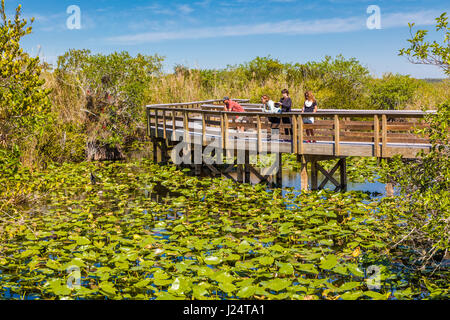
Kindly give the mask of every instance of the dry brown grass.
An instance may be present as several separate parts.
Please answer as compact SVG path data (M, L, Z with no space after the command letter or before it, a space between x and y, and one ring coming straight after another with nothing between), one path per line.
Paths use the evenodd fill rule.
M285 80L280 78L267 80L263 87L256 81L250 81L243 85L236 83L229 83L219 82L210 91L202 87L200 76L195 74L189 76L170 74L162 77L154 81L150 86L150 92L148 104L185 102L188 101L197 101L213 99L220 99L226 96L237 98L247 98L255 103L259 103L261 95L269 95L273 101L277 101L282 97L281 91L286 88L290 90L292 99L295 107L300 107L303 105L304 95L303 85L288 85Z
M443 81L436 83L423 83L415 93L412 103L408 105L406 109L413 110L419 110L423 108L430 110L435 109L437 105L438 105L450 100L450 78Z
M42 76L45 81L44 87L52 90L50 97L52 101L53 108L53 112L58 115L58 119L63 122L69 122L77 124L84 123L86 118L86 114L83 110L86 104L86 95L81 90L77 90L77 88L72 88L58 82L54 73L49 72L45 72Z

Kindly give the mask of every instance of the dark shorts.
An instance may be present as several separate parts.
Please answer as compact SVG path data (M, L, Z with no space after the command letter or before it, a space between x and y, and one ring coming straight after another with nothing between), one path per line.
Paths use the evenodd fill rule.
M287 124L291 124L291 118L287 117L283 117L285 118L282 118L282 123Z
M280 122L280 118L276 117L270 117L268 118L271 123L274 124L279 124Z

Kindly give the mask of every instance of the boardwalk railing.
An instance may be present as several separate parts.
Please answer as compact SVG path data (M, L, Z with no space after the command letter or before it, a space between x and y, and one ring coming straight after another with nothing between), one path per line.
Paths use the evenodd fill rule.
M321 110L317 113L302 113L296 110L290 113L278 114L269 114L258 111L258 105L244 105L247 109L245 113L222 112L223 105L213 105L213 103L221 103L221 99L207 101L147 106L148 132L150 137L166 139L173 142L180 141L181 136L185 142L207 145L214 141L220 141L222 148L227 150L242 149L255 151L266 150L270 152L270 144L278 143L278 153L294 153L300 155L315 155L341 157L356 156L387 158L399 154L406 158L415 158L420 150L430 151L429 139L416 133L416 129L429 127L424 118L427 113L416 111L335 110ZM315 124L304 124L304 118L315 118ZM269 118L280 118L280 125L272 124ZM244 118L242 122L237 121L239 116ZM314 136L307 135L313 129Z
M218 107L217 103L218 104L222 104L224 100L220 99L217 99L213 100L198 101L190 102L175 103L161 104L157 104L149 106L147 106L147 108L152 107L159 107L174 108L195 109L202 109L206 104L210 107ZM234 101L241 103L248 103L249 99L231 99ZM221 107L223 110L223 105Z

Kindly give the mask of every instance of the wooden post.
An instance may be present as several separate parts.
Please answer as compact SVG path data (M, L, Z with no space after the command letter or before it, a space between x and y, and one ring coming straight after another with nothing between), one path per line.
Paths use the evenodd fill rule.
M251 151L247 150L245 152L245 183L251 184L251 178L250 161L250 152Z
M374 118L374 149L375 157L380 158L381 156L380 147L379 142L380 144L380 126L379 119L378 115L375 115Z
M237 167L237 182L240 183L244 183L244 166L242 164L238 164Z
M340 116L336 115L334 117L334 122L335 138L334 143L335 141L335 150L334 155L336 156L340 156L340 128L339 117Z
M317 191L318 189L318 164L316 160L314 158L311 162L311 188L313 191Z
M153 162L156 164L158 161L158 148L157 141L156 139L152 139L153 151Z
M160 151L161 161L163 164L167 164L168 162L168 153L167 146L167 142L164 138L164 140L160 141Z
M146 111L147 117L147 134L150 138L151 134L151 129L150 114L150 110L148 107Z
M276 156L277 166L276 181L276 185L280 187L282 187L282 168L283 170L282 163L282 155L281 153L277 153Z
M389 197L393 197L395 192L394 189L393 184L391 183L387 183L385 188L386 190L386 196Z
M292 150L294 154L298 154L298 128L297 121L298 119L296 115L295 114L292 118L292 125L293 129L292 136L293 134L292 141Z
M229 127L228 116L225 112L224 114L224 145L225 145L224 149L226 149L228 145L228 137Z
M184 111L183 113L184 117L183 116L184 131L185 143L190 143L190 139L189 122L188 111Z
M205 146L207 145L206 132L206 124L205 113L202 112L202 145Z
M164 109L163 114L163 137L166 141L167 138L166 129L166 112Z
M172 111L172 140L175 141L176 141L176 111Z
M226 156L226 148L225 131L225 117L223 112L221 115L221 129L222 147L223 151L224 149L224 153Z
M301 166L301 190L304 191L308 191L309 189L308 169L308 163L305 158L304 156L297 155L297 161L300 161L302 165Z
M340 185L341 183L340 191L342 192L346 192L347 190L347 165L346 158L344 158L340 160Z
M257 152L260 153L262 152L262 137L261 139L262 131L261 119L260 115L257 115Z
M382 157L386 158L387 156L387 117L384 113L384 115L382 115Z
M159 122L158 115L158 110L155 110L155 137L157 138L159 137L158 128L158 120Z
M303 116L301 115L300 114L298 122L299 146L299 153L303 155L304 153L304 127Z
M202 165L196 163L195 152L195 145L193 142L191 145L191 155L192 163L194 168L194 172L196 176L200 176L202 171Z

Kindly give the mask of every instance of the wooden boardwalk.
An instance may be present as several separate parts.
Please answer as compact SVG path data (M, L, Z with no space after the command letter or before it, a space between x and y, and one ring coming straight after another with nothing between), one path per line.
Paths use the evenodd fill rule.
M276 175L276 182L281 182L281 155L285 153L296 154L298 160L304 164L304 175L307 180L307 162L311 163L312 190L323 188L324 184L317 181L318 172L322 172L327 181L332 181L339 190L346 190L345 158L351 156L389 158L399 154L408 159L414 159L420 151L428 152L431 147L428 138L415 133L417 129L423 129L428 126L424 118L427 113L415 111L334 110L322 110L314 114L305 114L297 110L283 114L270 114L262 112L259 105L247 104L248 100L239 100L245 108L245 113L224 112L222 103L218 100L146 106L148 133L154 143L154 156L160 155L163 162L169 158L169 150L182 141L193 150L197 147L204 151L208 146L221 149L224 154L236 155L241 152L247 160L254 154L277 154L278 164ZM226 168L203 163L191 165L199 175L205 167L211 174L229 176L230 171L237 168L237 182L250 182L249 174L256 175L261 182L267 182L271 174L262 174L247 162L234 163ZM330 159L339 159L337 166L328 173L318 162ZM278 126L270 123L269 117L283 118ZM315 124L303 124L304 117L315 117ZM337 182L334 175L339 168L341 172L341 182ZM314 137L307 136L307 130L314 130ZM241 123L236 122L237 116L245 118ZM244 128L244 132L240 132L237 128ZM316 142L308 143L309 139Z

